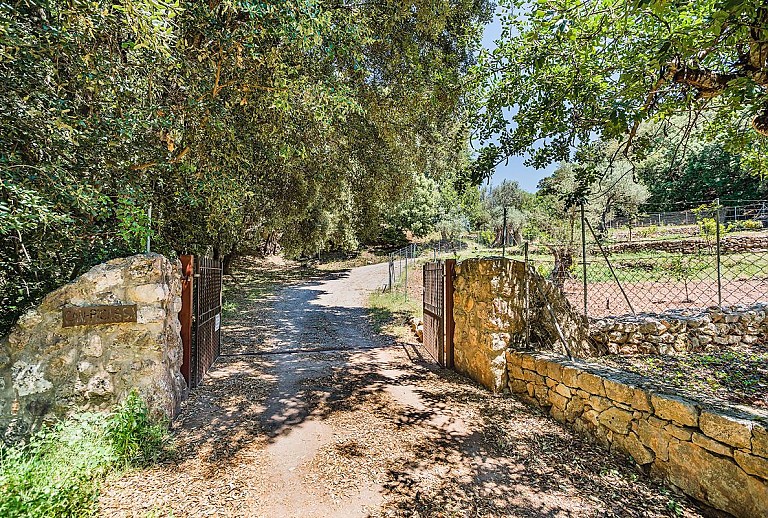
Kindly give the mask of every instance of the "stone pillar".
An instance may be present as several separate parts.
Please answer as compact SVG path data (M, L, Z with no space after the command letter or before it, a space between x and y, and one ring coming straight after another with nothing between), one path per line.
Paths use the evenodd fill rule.
M153 413L170 417L175 414L186 391L186 385L180 371L182 355L178 316L180 308L180 265L159 254L143 254L114 260L94 267L75 281L47 295L39 306L25 313L0 346L0 433L10 440L45 421L63 417L74 412L109 410L134 388L145 397ZM63 327L62 310L73 307L122 306L136 304L135 322L99 323L91 321L86 324Z
M524 303L524 263L501 258L491 259L468 259L456 265L456 277L454 287L454 353L455 369L494 391L502 391L506 385L506 363L505 352L513 335L522 335L524 328L523 313Z

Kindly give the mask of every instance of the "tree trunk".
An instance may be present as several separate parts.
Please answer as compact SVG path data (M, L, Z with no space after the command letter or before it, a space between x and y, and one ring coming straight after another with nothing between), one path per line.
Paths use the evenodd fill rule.
M223 260L223 275L231 275L231 268L232 264L237 257L236 253L232 252L224 255Z
M562 289L564 285L565 280L572 277L570 270L573 264L573 251L568 247L551 247L550 249L554 257L554 266L551 275L552 282L558 287Z

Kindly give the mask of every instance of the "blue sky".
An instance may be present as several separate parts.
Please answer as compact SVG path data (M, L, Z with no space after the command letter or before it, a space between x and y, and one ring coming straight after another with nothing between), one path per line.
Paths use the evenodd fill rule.
M523 189L530 192L534 192L539 181L553 172L557 165L552 165L544 169L537 169L523 165L525 157L516 156L510 158L508 164L503 163L497 167L490 181L491 185L498 185L505 179L517 181ZM494 42L500 37L501 31L501 25L499 17L502 8L497 8L496 15L491 23L486 26L483 39L483 47L493 50L496 46Z

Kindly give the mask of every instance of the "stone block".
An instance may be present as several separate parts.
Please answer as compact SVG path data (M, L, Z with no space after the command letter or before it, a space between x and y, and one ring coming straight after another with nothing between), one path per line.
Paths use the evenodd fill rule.
M645 446L640 442L639 437L633 432L631 432L626 435L614 435L613 440L618 447L619 450L630 455L639 465L646 465L654 461L655 455L653 451Z
M535 359L528 354L521 353L521 368L529 370L535 370Z
M571 388L575 388L577 385L577 378L581 371L573 367L568 366L564 366L562 370L562 375L561 379L562 383L563 383Z
M723 456L730 457L733 455L733 451L731 447L714 440L698 432L694 432L691 439L693 443L709 451Z
M565 385L561 383L560 383L556 385L555 390L557 393L567 398L571 398L572 397L572 393L570 389Z
M683 441L690 441L692 438L692 434L696 429L686 427L682 427L673 423L670 423L663 428L667 433L676 438Z
M655 414L660 418L672 421L685 426L698 426L699 412L697 405L684 399L668 395L652 394L651 401Z
M541 404L541 405L546 407L550 406L549 399L549 391L545 385L534 384L534 394Z
M768 514L768 484L758 478L750 476L731 459L720 457L690 442L678 442L669 446L669 461L663 468L670 482L688 494L716 508L743 518L765 518Z
M632 419L632 413L615 407L612 407L602 412L598 417L598 422L610 430L619 434L625 435L629 432Z
M642 444L654 451L657 459L665 461L669 459L668 454L670 436L660 428L652 426L647 421L639 421L637 428L637 433Z
M511 380L513 379L520 380L524 379L523 372L522 368L517 365L511 364L507 364L508 375Z
M507 364L511 366L522 367L522 354L515 351L507 350L506 352Z
M535 361L535 371L539 374L543 376L547 376L548 368L550 364L548 360L541 358L537 358Z
M548 398L552 405L557 407L561 410L565 410L569 401L569 399L561 395L554 391L549 390L548 394Z
M601 412L613 406L611 400L598 396L590 395L588 399L586 400L586 404L599 412Z
M599 425L598 418L599 412L591 409L583 412L582 416L582 420L590 424L594 427L596 427Z
M753 426L751 444L753 454L766 458L768 458L768 429L762 424L755 423Z
M633 400L632 398L631 406L636 409L643 412L652 412L651 400L650 395L641 389L634 389L633 394Z
M750 449L751 447L752 427L753 423L749 420L712 412L706 409L701 412L699 426L702 432L709 437L716 440L737 448Z
M547 375L548 377L558 381L562 380L563 367L559 364L555 362L548 362L547 371Z
M601 396L605 396L605 391L602 378L593 374L582 372L578 377L577 386L589 393Z
M552 418L559 422L564 423L566 422L565 414L561 408L554 405L550 408L550 414Z
M584 409L584 403L582 399L577 397L572 397L569 401L564 412L566 421L570 422L575 420L577 418L583 413Z
M761 457L755 456L739 450L734 451L734 458L738 465L748 474L759 477L765 480L768 480L768 459Z
M631 405L634 399L634 389L617 381L605 378L603 381L606 397L614 401Z
M525 381L518 379L510 379L508 383L508 387L511 392L517 394L525 393L527 390Z

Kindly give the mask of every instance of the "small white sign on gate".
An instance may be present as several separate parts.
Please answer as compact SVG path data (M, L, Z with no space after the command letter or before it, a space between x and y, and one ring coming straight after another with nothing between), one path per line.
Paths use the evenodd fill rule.
M221 319L221 314L216 314L215 319L215 331L219 331L220 327Z

